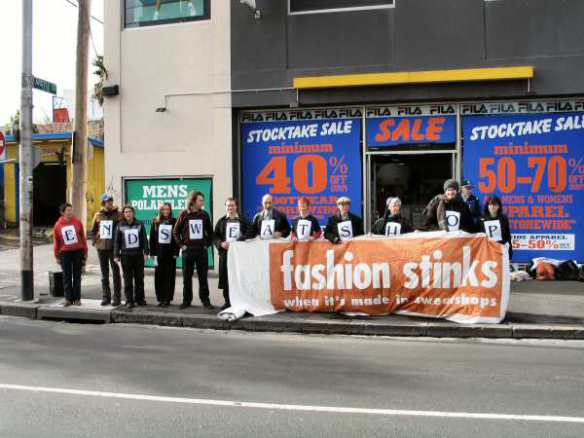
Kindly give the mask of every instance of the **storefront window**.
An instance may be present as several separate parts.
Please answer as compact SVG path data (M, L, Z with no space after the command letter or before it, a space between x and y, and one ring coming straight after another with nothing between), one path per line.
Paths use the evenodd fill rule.
M124 0L125 9L124 13L125 27L136 27L179 22L210 19L210 0Z

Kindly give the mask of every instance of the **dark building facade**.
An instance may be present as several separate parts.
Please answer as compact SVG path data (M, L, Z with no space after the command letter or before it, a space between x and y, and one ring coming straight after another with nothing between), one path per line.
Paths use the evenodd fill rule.
M449 177L471 179L481 200L496 195L502 198L511 221L516 261L524 262L535 256L584 259L584 228L577 221L584 194L584 26L584 2L577 0L337 0L256 0L257 15L236 1L231 1L231 86L232 90L234 187L248 214L252 214L262 193L272 192L277 205L292 217L298 196L308 196L320 219L333 211L335 197L351 194L354 210L365 217L366 230L384 210L386 197L402 197L405 212L415 225L420 223L423 207Z

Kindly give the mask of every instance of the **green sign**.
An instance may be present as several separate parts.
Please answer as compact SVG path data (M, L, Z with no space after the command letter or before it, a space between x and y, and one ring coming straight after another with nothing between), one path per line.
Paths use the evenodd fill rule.
M158 214L159 206L168 201L173 207L173 215L177 218L186 207L186 203L189 196L193 191L201 191L205 197L205 210L210 214L212 223L212 180L208 178L153 178L151 179L125 179L125 202L135 207L137 219L144 222L148 236L154 219ZM213 248L209 248L209 268L214 269ZM182 262L179 257L176 267L182 267ZM153 262L149 261L146 266L153 267Z
M33 77L33 88L52 94L56 95L57 93L57 85L51 82L35 77Z

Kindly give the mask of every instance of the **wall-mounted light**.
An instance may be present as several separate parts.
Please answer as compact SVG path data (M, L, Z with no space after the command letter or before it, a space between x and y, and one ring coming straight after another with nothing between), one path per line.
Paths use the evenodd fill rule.
M165 107L157 107L155 110L155 112L160 113L166 112L167 108Z

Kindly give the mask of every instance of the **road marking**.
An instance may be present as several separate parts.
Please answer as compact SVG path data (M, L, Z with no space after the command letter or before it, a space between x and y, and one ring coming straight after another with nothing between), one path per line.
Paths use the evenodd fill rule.
M4 384L0 383L0 389L8 390L72 395L130 400L197 405L247 408L289 411L297 411L329 413L359 414L389 416L403 416L487 420L523 421L532 422L579 423L584 424L584 417L555 416L543 415L530 415L483 413L435 411L361 408L300 405L238 401L205 399L148 395L84 390Z

